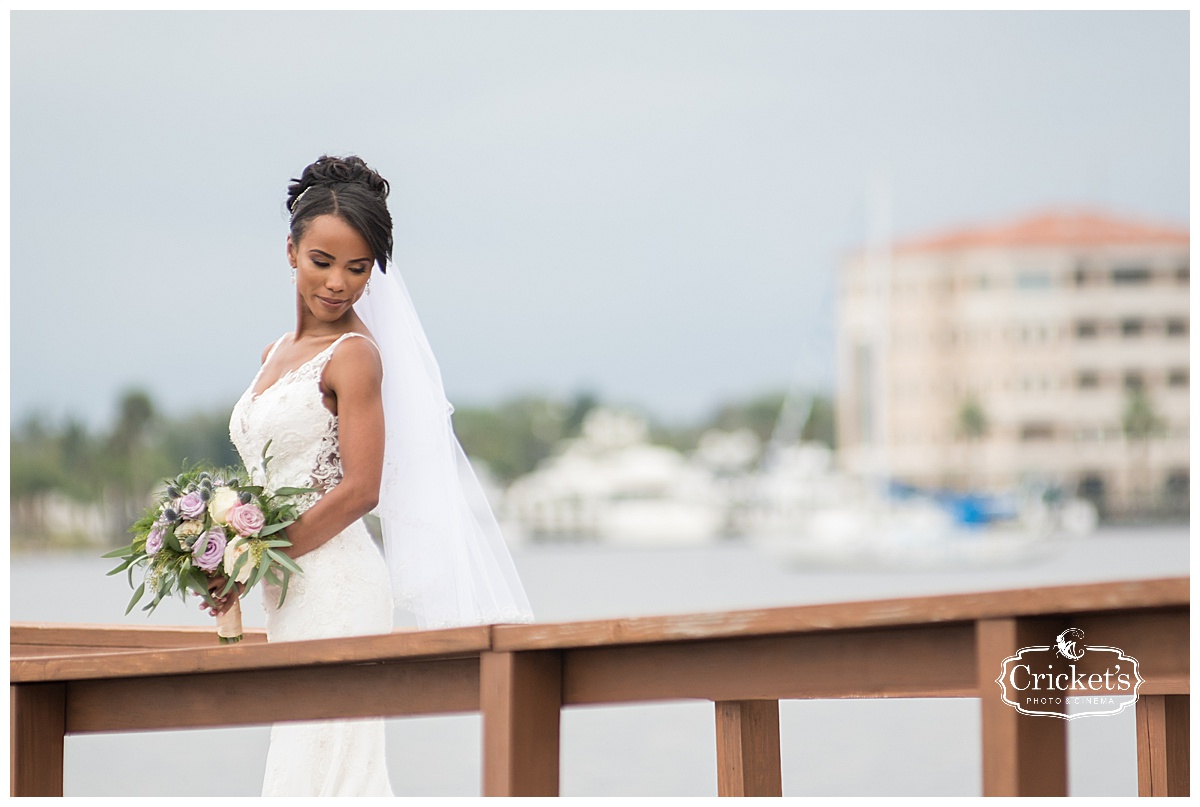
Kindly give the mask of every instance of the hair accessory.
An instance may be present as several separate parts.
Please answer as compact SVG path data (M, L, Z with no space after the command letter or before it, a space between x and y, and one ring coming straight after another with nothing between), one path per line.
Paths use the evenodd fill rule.
M306 188L296 197L291 206L291 212L293 219L301 201L308 191L315 186L311 185Z

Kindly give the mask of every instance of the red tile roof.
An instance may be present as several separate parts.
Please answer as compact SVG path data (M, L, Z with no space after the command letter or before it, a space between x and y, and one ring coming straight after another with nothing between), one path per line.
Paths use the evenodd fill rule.
M1059 211L1044 213L1006 223L958 228L927 236L897 242L894 248L896 252L946 251L986 247L1015 247L1046 246L1086 247L1132 244L1175 244L1187 246L1190 242L1189 228L1183 226L1154 224L1093 212L1071 212Z

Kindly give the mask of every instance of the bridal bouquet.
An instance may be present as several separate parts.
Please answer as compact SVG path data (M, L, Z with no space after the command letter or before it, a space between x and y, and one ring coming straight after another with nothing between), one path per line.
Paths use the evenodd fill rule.
M216 606L207 586L212 579L223 575L228 579L220 594L224 596L240 582L250 588L264 580L281 587L280 605L284 603L291 574L302 572L299 566L280 549L292 545L280 532L297 520L295 497L312 491L308 488L283 487L269 492L262 487L246 484L233 471L193 468L168 481L157 501L129 528L135 537L130 545L103 555L123 560L109 575L128 570L132 588L134 566L146 568L145 574L126 610L127 615L148 591L154 599L141 609L151 613L165 597L177 593L184 600L189 589L202 597L210 605ZM216 617L220 643L239 642L243 636L240 605L236 592L233 607Z

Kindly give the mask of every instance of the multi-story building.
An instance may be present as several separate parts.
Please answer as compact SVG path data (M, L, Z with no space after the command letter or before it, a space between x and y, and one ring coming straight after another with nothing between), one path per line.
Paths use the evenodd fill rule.
M1057 483L1096 502L1103 516L1150 510L1187 511L1189 471L1189 233L1186 227L1153 225L1102 214L1057 212L1000 224L962 229L855 254L846 264L839 293L837 410L839 463L847 471L886 475L915 485L1003 491L1032 478Z

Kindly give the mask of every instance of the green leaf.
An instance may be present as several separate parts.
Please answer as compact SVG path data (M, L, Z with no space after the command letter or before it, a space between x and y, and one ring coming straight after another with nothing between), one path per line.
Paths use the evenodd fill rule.
M117 567L106 573L106 576L112 576L126 570L132 566L136 559L135 557L130 557Z
M265 459L269 447L273 441L273 437L265 443L262 451L262 455Z
M175 535L175 525L171 525L164 535L164 545L170 549L177 552L184 552L183 546Z
M249 492L256 497L263 493L263 487L256 485L244 485L240 486L232 487L232 489L241 492Z
M319 492L319 490L315 488L287 487L282 487L275 490L273 494L276 497L283 497L294 496L312 492Z
M162 591L159 591L154 598L148 605L144 606L141 610L151 613L155 610L162 599L164 595Z
M145 591L145 583L143 582L135 591L126 609L125 614L128 615L136 604L140 601Z
M288 589L288 585L290 581L291 572L285 567L283 570L283 577L280 597L278 605L282 606L285 600Z
M301 573L300 567L289 557L283 553L267 548L266 553L283 568L295 573Z
M230 577L235 578L238 576L244 567L251 559L251 551L246 551L239 556L236 561Z
M295 522L283 522L274 524L261 530L258 537L265 537L281 531Z
M288 540L275 539L262 542L262 547L267 548L288 547L292 546L292 542Z
M248 582L247 588L251 588L258 584L262 579L266 572L271 566L269 559L264 558Z
M130 545L108 552L101 556L103 558L113 558L124 557L133 552L133 546L132 543Z
M272 568L265 574L264 579L265 581L277 586L282 586L282 581L279 576L276 569Z
M203 598L208 605L216 605L215 601L210 594L207 587L208 581L207 577L198 569L192 568L187 575L187 587L190 588Z

